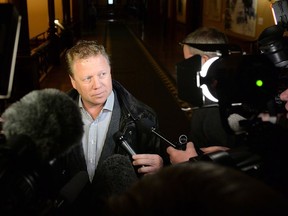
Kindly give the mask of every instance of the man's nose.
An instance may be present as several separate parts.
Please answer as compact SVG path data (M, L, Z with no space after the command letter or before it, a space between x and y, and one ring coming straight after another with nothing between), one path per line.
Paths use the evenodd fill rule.
M99 77L95 76L94 75L92 82L93 80L93 87L95 88L99 88L100 85L101 87L101 83Z

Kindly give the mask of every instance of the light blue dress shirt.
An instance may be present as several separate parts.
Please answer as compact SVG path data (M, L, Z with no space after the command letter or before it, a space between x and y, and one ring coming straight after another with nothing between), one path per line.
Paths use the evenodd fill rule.
M91 116L84 108L82 102L81 97L79 97L79 105L81 112L84 125L84 133L82 139L82 143L88 172L90 181L92 182L98 163L103 148L111 118L114 102L114 95L113 90L107 99L107 100L103 108L100 113L94 121Z

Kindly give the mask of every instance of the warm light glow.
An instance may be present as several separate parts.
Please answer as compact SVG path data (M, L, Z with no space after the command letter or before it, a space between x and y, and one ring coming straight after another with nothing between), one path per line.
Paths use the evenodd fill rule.
M59 27L63 30L64 30L64 26L59 22L60 21L56 19L55 21L54 19L54 24Z
M273 18L275 25L277 25L277 20L274 9L273 8L271 3L270 6L272 12Z

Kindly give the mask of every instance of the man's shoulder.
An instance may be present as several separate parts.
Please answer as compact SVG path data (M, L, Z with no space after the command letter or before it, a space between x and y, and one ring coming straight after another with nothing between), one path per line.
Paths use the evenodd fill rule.
M156 116L156 114L152 108L140 100L135 97L124 87L117 81L114 80L113 83L113 88L116 93L118 99L120 103L120 106L124 104L125 104L125 107L132 113L130 114L138 115L140 111L141 114L144 111Z

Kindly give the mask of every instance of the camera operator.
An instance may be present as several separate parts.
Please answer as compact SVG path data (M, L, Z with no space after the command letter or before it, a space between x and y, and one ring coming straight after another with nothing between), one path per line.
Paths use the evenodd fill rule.
M182 162L187 161L192 157L196 157L198 155L194 147L194 143L198 147L200 147L200 150L205 154L220 150L225 151L229 149L234 141L234 136L226 132L222 125L220 117L219 108L215 106L209 107L203 107L193 110L191 121L190 139L194 142L188 142L185 151L175 149L171 147L166 148L170 158L170 162L173 164ZM180 43L183 49L183 55L185 59L193 58L194 56L199 55L201 56L201 63L202 65L211 58L217 56L216 52L210 52L203 51L189 45L190 44L228 44L228 39L225 34L218 30L218 29L206 27L200 27L193 32L187 35L184 40Z
M219 108L216 106L208 106L204 107L200 107L196 109L193 109L190 126L190 135L189 133L191 139L197 147L207 147L216 145L221 146L231 147L235 141L235 137L227 132L223 127L220 116ZM197 58L197 56L201 56L201 64L202 66L210 59L219 55L216 51L204 51L194 47L190 44L209 45L223 45L228 44L228 39L224 33L215 28L209 27L200 27L191 33L187 35L181 43L183 50L183 54L185 61L188 59ZM192 67L197 67L196 65Z

